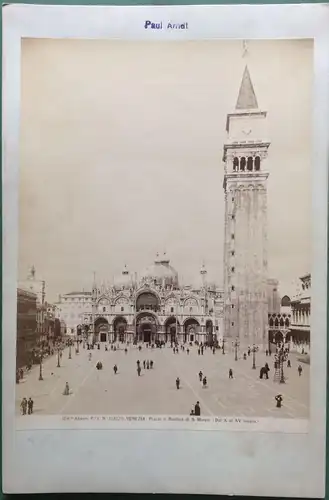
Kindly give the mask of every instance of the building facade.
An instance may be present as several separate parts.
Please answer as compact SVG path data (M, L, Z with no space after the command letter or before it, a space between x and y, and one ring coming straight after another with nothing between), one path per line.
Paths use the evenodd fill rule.
M224 173L225 211L224 257L224 336L239 340L241 345L266 345L268 337L268 318L267 223L267 191L268 173L266 160L270 143L266 138L266 122L267 114L259 109L251 78L247 66L244 72L235 110L227 116L226 128L228 136L224 148L223 160L225 169Z
M32 351L36 347L39 337L37 330L37 296L33 292L18 288L17 291L17 326L16 349L16 366L19 368L27 364L30 360Z
M158 342L203 342L214 343L221 334L221 319L223 315L223 291L218 289L212 284L207 284L207 272L204 266L200 270L200 286L180 286L177 271L171 266L168 258L164 254L163 258L157 257L152 265L142 272L139 278L129 272L126 267L110 286L99 286L94 282L91 293L86 292L80 293L76 292L62 296L58 308L66 317L66 321L73 321L67 325L74 328L78 337L84 338L90 342L131 342L136 341L149 343Z
M292 318L291 325L291 334L292 338L295 343L310 343L311 315L311 274L307 273L299 278L300 282L300 287L296 294L291 301L291 314Z

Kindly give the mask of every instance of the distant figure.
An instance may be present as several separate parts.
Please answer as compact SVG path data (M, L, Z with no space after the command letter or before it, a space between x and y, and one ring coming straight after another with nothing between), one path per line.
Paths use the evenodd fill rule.
M287 361L287 367L290 368L291 368L291 362L289 358Z
M106 344L105 347L105 351L108 351L108 348Z
M140 346L139 345L138 350L141 351L142 347Z
M281 408L282 404L283 398L281 394L277 395L275 398L276 402L276 406L277 408Z
M153 368L153 364L154 364L152 360L150 362L150 368L152 369Z
M246 360L247 358L247 356L245 352L243 355L243 359Z
M233 371L230 367L229 372L229 379L233 379Z
M248 350L247 353L248 351L248 356L250 356L251 352L250 346L249 348L248 346Z
M141 373L141 371L140 364L139 366L138 364L137 371L139 377Z
M177 391L180 387L180 379L178 376L176 379L176 385Z
M195 416L195 411L193 406L190 413L190 416Z
M200 347L198 350L198 355L200 355Z
M146 366L146 362L144 359L143 363L143 367L145 370Z
M126 347L124 351L125 353L126 355L128 351Z
M213 354L217 353L216 352L216 350L214 346L212 350Z
M100 344L98 344L97 349L100 350Z
M203 388L207 387L207 380L206 376L204 377L202 383L203 381Z
M140 361L138 359L137 361L137 367L141 366L140 365Z
M92 353L89 353L89 361L91 361L92 357Z
M116 364L115 364L113 368L115 376L117 374L118 368Z
M113 352L113 344L111 344L111 349Z
M199 375L198 373L199 377L200 383L202 381L203 375L202 371L200 369Z
M180 349L176 348L176 353L179 354L179 350Z
M19 374L20 372L20 379L23 379L24 375L24 372L22 368L21 367Z
M149 361L147 361L146 366L147 370L149 370L150 366Z
M175 348L173 348L173 352L175 355L176 351Z
M299 364L298 369L299 376L301 376L302 372L302 366L300 365Z
M197 403L195 405L194 410L195 416L200 416L201 414L201 410L199 401L197 401Z
M190 351L188 347L186 351L189 356Z
M32 397L30 397L27 403L28 407L28 414L32 414L33 412L33 405L34 403L32 399L30 398Z
M26 415L27 408L28 404L27 399L24 397L21 402L20 407L21 405L22 415Z
M20 380L19 370L17 370L16 373L16 384L19 384Z
M63 395L68 396L70 391L69 389L69 385L68 382L66 382L64 390Z
M266 356L268 356L268 350L265 351Z

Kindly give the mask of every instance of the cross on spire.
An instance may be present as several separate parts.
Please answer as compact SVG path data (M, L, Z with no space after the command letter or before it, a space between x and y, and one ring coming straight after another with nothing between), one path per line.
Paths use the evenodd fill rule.
M251 80L249 71L247 65L244 71L242 80L237 101L236 105L236 109L241 110L257 109L258 107L257 99L255 93L253 85Z

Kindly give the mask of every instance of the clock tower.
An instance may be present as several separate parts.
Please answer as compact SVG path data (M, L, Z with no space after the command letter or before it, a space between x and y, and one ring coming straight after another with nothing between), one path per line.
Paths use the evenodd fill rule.
M225 143L223 157L224 167L225 217L224 254L224 336L240 342L241 347L254 344L263 346L267 341L268 310L266 289L267 281L267 184L269 174L267 170L267 155L270 144L266 137L267 112L259 110L257 99L247 65L244 71L235 109L232 113L228 114L226 123L227 139Z

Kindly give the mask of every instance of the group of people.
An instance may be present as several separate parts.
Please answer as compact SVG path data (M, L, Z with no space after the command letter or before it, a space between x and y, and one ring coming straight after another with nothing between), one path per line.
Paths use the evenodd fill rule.
M143 363L143 368L149 370L149 369L153 369L154 365L154 364L153 360L144 360ZM139 377L141 374L141 364L140 360L137 360L137 373Z
M21 407L22 415L31 414L33 413L33 408L34 402L30 396L28 400L26 399L28 398L24 397L21 402L20 407Z

